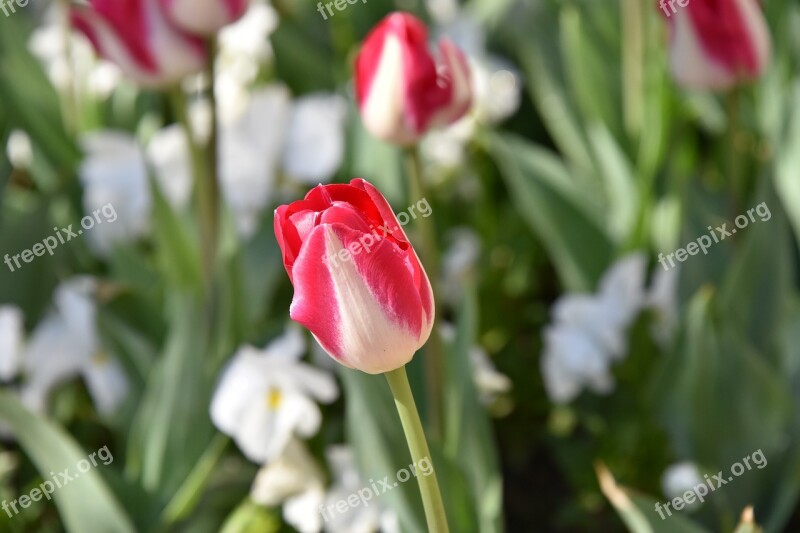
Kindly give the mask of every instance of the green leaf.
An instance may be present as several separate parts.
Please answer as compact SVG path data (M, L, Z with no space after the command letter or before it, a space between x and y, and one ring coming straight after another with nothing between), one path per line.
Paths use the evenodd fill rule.
M499 168L509 190L510 195L520 213L528 222L531 228L546 248L566 289L572 291L591 291L612 258L613 252L611 241L598 222L590 215L589 210L564 193L570 186L570 177L567 171L552 154L515 136L504 134L486 134L489 150Z
M633 533L709 533L706 529L687 518L674 512L672 516L665 515L663 519L656 509L658 502L654 499L637 493L630 489L617 485L612 475L604 465L596 464L596 471L601 490L612 504L629 531Z
M798 243L800 243L800 180L798 180L798 172L800 172L800 81L792 88L793 104L789 106L791 110L786 137L783 146L776 159L774 181L780 199L789 216Z
M205 323L203 309L192 296L175 295L170 303L171 329L159 361L153 368L148 378L147 387L132 430L127 469L129 474L139 476L145 489L171 498L192 470L206 449L214 433L208 412L214 377L209 368L208 329Z
M53 492L52 496L59 511L65 530L78 533L133 533L135 528L96 468L84 473L77 473L77 463L87 459L87 455L67 432L55 424L24 409L12 394L0 389L0 420L8 424L12 432L45 481L50 480L53 472L62 472L68 468L74 480Z
M476 340L478 323L478 303L474 287L469 287L461 304L455 342L448 346L445 374L445 452L450 460L458 464L468 482L473 506L478 517L479 530L483 533L503 531L502 513L503 488L498 455L490 421L485 408L481 403L473 379L470 352Z

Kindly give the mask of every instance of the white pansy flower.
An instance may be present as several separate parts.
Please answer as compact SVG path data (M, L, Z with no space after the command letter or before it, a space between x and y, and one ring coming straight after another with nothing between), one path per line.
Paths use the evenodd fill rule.
M247 346L241 347L223 372L212 401L210 410L212 421L219 430L232 437L247 458L256 463L261 463L278 458L294 436L309 437L318 432L321 422L321 413L315 401L330 403L338 397L338 388L332 376L298 360L307 349L302 333L293 327L262 350Z
M96 284L93 279L79 276L57 286L54 297L54 308L33 331L23 354L23 363L26 380L21 392L23 403L37 410L44 410L49 393L58 385L77 376L82 376L98 412L105 415L113 412L127 396L128 380L120 364L103 351L95 325L96 307L92 297Z
M454 228L450 233L451 242L444 254L442 260L442 266L441 285L444 298L451 303L458 302L465 279L474 268L480 256L481 250L481 243L480 238L472 229L465 227L461 228Z
M108 255L115 245L135 240L145 234L149 229L151 202L145 160L139 145L135 138L125 132L109 131L98 131L84 135L80 141L85 155L78 171L79 177L84 189L83 196L84 213L88 215L108 204L113 205L118 217L114 222L98 224L86 233L89 245L95 252L102 256Z
M637 253L628 256L615 263L604 275L599 285L598 293L592 295L568 294L558 299L553 309L553 323L546 328L544 334L545 345L541 362L541 366L546 390L551 400L557 403L571 402L586 387L596 393L604 394L613 391L614 381L610 371L610 364L624 357L627 350L627 329L645 304L644 280L646 271L646 256Z
M347 501L348 497L369 486L362 478L356 466L354 455L350 446L337 445L328 447L326 454L327 460L332 472L333 482L326 495L324 506L326 511L324 529L328 533L372 533L381 530L385 533L399 533L396 516L393 511L383 509L377 501L371 501L368 506L360 505L353 507L348 506L346 512L337 512L336 503L341 500Z
M647 297L647 307L653 310L655 317L651 330L653 337L662 348L666 349L671 345L679 322L678 304L678 291L679 269L675 268L665 271L659 267L654 275L650 291Z
M6 147L6 153L9 161L14 168L29 168L33 161L33 148L30 138L27 133L21 130L12 130L9 135Z
M347 113L346 101L339 95L331 93L317 93L298 98L293 105L283 156L283 169L296 181L312 185L329 182L341 165L345 150L344 123Z
M224 114L237 114L243 112L247 104L250 87L256 80L262 66L268 63L273 55L269 39L270 34L278 27L278 15L268 2L255 0L241 19L221 30L218 38L219 50L215 63L216 71L215 90L220 107Z
M174 124L157 131L151 138L147 146L147 158L160 189L171 206L179 211L186 208L190 200L193 186L193 179L189 162L189 145L185 131L179 124Z
M322 530L322 518L319 512L319 506L323 503L325 495L323 474L319 466L307 450L303 442L293 438L287 445L280 456L262 467L257 475L251 490L251 498L259 504L271 507L283 504L283 516L287 523L302 533L315 533Z
M698 485L704 484L704 481L695 463L688 461L683 461L669 466L662 475L661 482L663 492L670 500L678 497L682 497L686 491L691 491ZM693 504L699 504L696 500ZM687 504L687 508L693 506Z
M11 305L4 305L0 307L0 382L7 382L13 380L18 373L20 365L20 359L24 335L22 311L18 307Z
M470 361L472 369L472 374L481 402L485 405L489 405L493 403L497 397L510 391L512 387L512 382L507 376L498 371L488 354L481 348L474 345L470 351Z
M103 98L109 96L122 80L122 73L115 64L97 57L88 39L78 32L73 31L67 20L68 16L60 6L56 5L48 10L42 23L32 33L28 43L29 50L40 60L49 79L56 89L63 93L73 92L76 96L87 95Z
M244 113L231 122L221 124L220 139L220 179L223 195L234 216L240 236L251 237L257 230L261 215L269 203L275 183L275 178L283 147L285 131L289 116L291 98L288 89L281 85L273 85L254 92Z

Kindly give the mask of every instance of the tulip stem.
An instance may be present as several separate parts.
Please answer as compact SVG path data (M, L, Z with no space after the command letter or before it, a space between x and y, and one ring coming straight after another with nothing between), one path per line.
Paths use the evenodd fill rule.
M424 359L426 379L428 425L434 439L441 437L443 424L442 405L441 397L444 353L439 329L434 325L428 345L430 352ZM426 216L416 218L421 237L422 262L426 267L432 292L434 296L434 307L438 301L439 259L435 229L432 219ZM427 191L423 178L422 167L418 148L416 145L406 150L406 160L410 186L410 202L416 202L427 198ZM435 308L435 317L440 316L439 310Z
M405 366L386 373L385 374L393 395L410 451L413 464L419 467L420 461L424 460L432 466L433 462L408 379ZM449 532L444 506L439 487L435 469L431 468L430 473L424 476L419 471L416 476L419 485L428 527L428 531L435 533L445 533Z
M220 195L218 175L218 129L217 102L215 90L215 67L216 43L213 37L207 41L206 47L208 55L205 72L208 85L208 98L210 110L210 121L209 134L205 150L204 172L202 176L202 182L198 184L198 205L201 216L201 233L203 256L209 290L212 285L219 237L220 203Z

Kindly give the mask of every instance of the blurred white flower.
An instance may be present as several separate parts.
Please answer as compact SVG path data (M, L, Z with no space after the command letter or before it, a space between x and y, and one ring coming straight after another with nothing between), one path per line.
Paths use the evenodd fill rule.
M586 387L599 394L609 393L614 387L614 381L610 371L610 364L623 358L627 350L627 329L645 304L644 282L646 265L646 256L636 253L617 261L604 275L599 285L598 293L594 295L571 294L561 297L553 307L553 322L545 329L544 336L545 344L541 364L545 387L551 400L557 403L571 402Z
M29 50L42 62L44 69L55 88L62 93L71 92L77 96L86 95L105 98L117 87L123 75L117 66L110 62L97 57L89 41L81 34L72 30L67 20L67 15L59 4L55 4L46 13L41 24L33 31L28 43Z
M470 360L472 367L472 375L482 403L485 405L489 405L493 403L497 397L510 391L512 387L512 382L507 376L498 371L486 351L478 346L473 346L470 352Z
M371 501L368 506L361 505L354 507L350 507L344 512L340 513L335 510L336 502L347 499L361 489L370 486L362 480L356 465L354 455L350 447L342 445L328 446L326 453L327 460L332 472L333 482L326 495L324 505L326 509L324 529L327 533L373 533L380 530L386 533L399 533L398 519L392 510L383 509L377 501ZM329 506L333 506L333 512ZM314 511L319 512L319 508Z
M340 95L329 93L316 93L298 98L293 105L283 156L283 169L296 181L312 185L329 182L342 163L345 148L344 123L347 113L347 103Z
M57 286L54 296L54 308L35 328L23 353L23 366L26 379L21 392L23 403L35 410L45 411L47 396L55 387L68 380L78 376L82 376L99 414L111 414L128 394L128 380L120 364L102 350L95 324L96 307L92 297L97 283L90 277L77 277Z
M224 114L240 114L246 107L250 88L255 81L261 68L271 60L273 53L268 37L278 27L278 15L269 2L254 0L245 15L235 23L225 27L218 36L219 50L215 63L216 71L216 91L219 104Z
M210 410L212 421L219 430L232 437L247 458L259 464L276 459L280 456L293 436L310 437L318 431L321 423L321 413L315 401L330 403L338 397L338 388L332 376L299 360L307 348L299 328L292 327L262 350L249 346L241 347L223 372L212 401Z
M459 227L449 231L450 244L444 254L442 260L441 289L444 299L451 303L457 303L459 299L465 280L474 269L481 252L481 243L480 238L474 230L466 227Z
M0 307L0 382L7 382L13 380L19 371L24 333L22 312L18 307L11 305L4 305Z
M9 135L6 147L6 153L9 161L14 168L29 168L33 161L33 150L30 138L23 130L12 130Z
M678 324L679 317L678 310L678 292L679 268L674 268L666 271L657 267L647 299L647 307L654 311L655 317L651 331L655 340L663 349L667 349L673 341Z
M262 505L272 507L283 504L283 515L287 523L302 533L316 533L322 529L322 518L319 512L319 506L323 503L325 495L323 474L319 466L307 450L303 442L292 438L278 458L264 465L258 472L250 493L252 499Z
M223 195L235 218L239 232L243 237L251 237L257 230L261 215L269 203L275 183L275 178L284 144L285 129L289 119L291 98L288 89L282 85L273 85L258 90L252 94L244 112L233 120L229 117L220 117L220 179Z
M191 197L193 181L190 165L188 164L189 154L189 147L187 137L182 127L176 123L157 131L151 138L147 145L147 157L159 187L165 197L172 207L179 210L185 209Z
M692 490L696 486L704 483L697 466L692 462L684 461L669 466L662 475L661 482L663 493L669 499L673 499L676 497L682 497L685 492Z
M84 189L83 198L84 213L89 214L107 204L112 204L118 216L113 223L99 224L86 234L89 245L95 252L102 256L108 255L116 244L128 242L139 238L147 232L150 222L151 199L144 156L136 139L125 132L107 131L98 131L84 135L80 142L85 155L78 171L79 177Z
M508 377L497 370L486 351L480 345L473 345L469 351L469 355L473 381L478 392L481 402L485 405L491 405L498 396L507 392L512 388L512 382ZM448 343L454 343L456 339L456 328L450 323L444 322L438 327L443 339Z

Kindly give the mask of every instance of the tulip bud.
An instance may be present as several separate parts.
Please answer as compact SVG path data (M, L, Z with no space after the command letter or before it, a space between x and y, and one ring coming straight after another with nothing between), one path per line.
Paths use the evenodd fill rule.
M439 42L438 58L434 58L428 49L426 26L411 14L397 12L386 17L368 35L356 60L355 85L356 97L366 129L378 138L400 144L413 144L430 128L448 125L463 116L469 109L472 98L470 71L464 54L446 38Z
M203 67L206 57L202 41L175 28L169 24L157 0L130 0L123 2L111 0L90 0L91 7L74 7L71 12L72 24L86 35L100 55L117 64L126 74L143 86L161 86L176 82L185 76L198 71Z
M171 21L178 27L190 33L205 36L214 34L223 27L234 22L243 15L247 7L247 0L159 0Z
M727 90L742 81L756 79L762 74L769 62L771 53L770 34L762 12L756 0L680 0L676 6L675 0L660 0L660 6L670 25L670 57L671 69L677 82L685 87L694 89Z
M386 200L374 186L362 179L354 179L348 184L320 185L311 190L303 200L280 206L275 213L275 233L283 255L283 262L296 291L290 309L290 317L308 328L328 354L343 365L372 374L384 373L402 367L429 338L434 318L433 293L427 276L415 252Z

